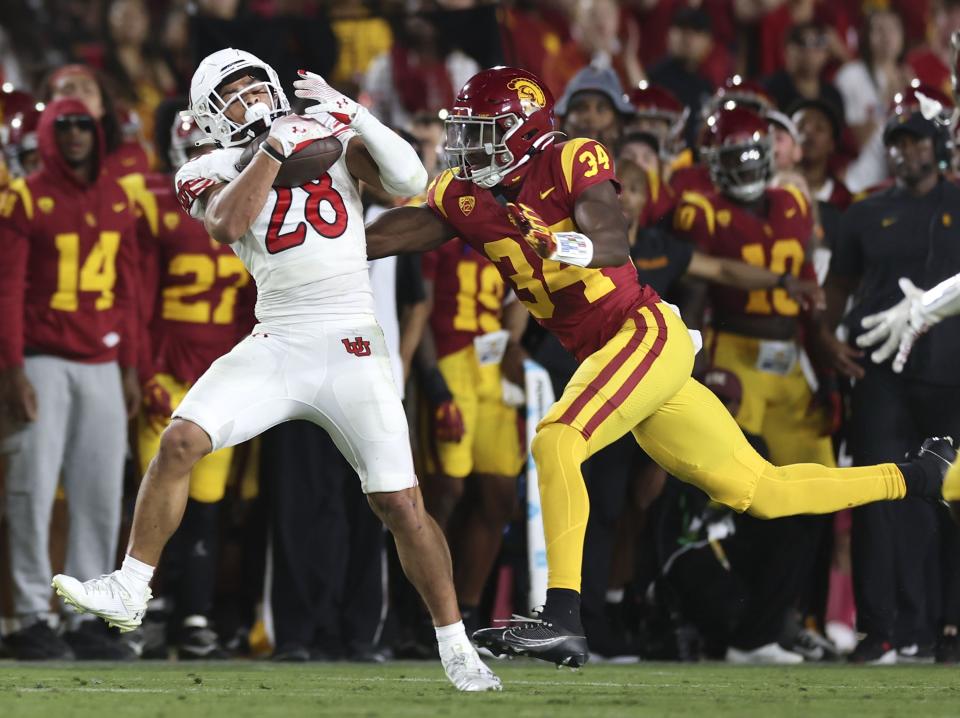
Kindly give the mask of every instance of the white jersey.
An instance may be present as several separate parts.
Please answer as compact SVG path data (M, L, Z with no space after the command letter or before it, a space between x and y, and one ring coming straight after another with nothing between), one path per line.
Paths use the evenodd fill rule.
M354 133L330 118L331 134L339 138L345 148L339 159L324 176L300 187L271 189L265 204L247 232L231 246L255 281L258 293L256 315L260 322L298 323L319 318L373 315L373 299L368 276L363 212L357 183L348 171L345 158L347 144ZM177 173L175 181L179 200L192 217L203 220L204 208L200 196L211 186L232 181L239 175L236 165L244 148L215 149L183 165Z

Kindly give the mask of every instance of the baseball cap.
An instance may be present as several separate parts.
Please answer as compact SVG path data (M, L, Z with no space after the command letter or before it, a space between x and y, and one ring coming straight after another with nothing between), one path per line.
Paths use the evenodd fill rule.
M613 69L608 67L601 68L590 65L579 71L570 81L567 85L562 96L555 106L556 115L563 116L567 114L571 100L576 93L589 91L599 93L608 97L616 110L625 116L634 114L634 109L627 99L619 79Z

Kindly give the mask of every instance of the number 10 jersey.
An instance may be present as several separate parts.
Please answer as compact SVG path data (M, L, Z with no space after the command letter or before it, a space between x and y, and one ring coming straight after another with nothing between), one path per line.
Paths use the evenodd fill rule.
M248 230L232 247L256 282L258 295L256 313L259 322L297 323L318 318L373 315L373 302L367 269L366 244L361 203L357 184L346 167L346 147L353 132L339 124L330 131L344 144L344 153L325 175L299 187L271 189L262 209ZM239 174L236 165L243 148L216 149L185 164L176 174L176 189L180 203L196 219L203 219L204 208L200 196L212 186L233 181Z

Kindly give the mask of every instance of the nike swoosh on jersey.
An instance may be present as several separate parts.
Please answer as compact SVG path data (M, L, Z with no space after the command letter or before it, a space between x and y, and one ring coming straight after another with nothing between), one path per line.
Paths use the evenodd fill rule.
M796 213L796 209L794 208L790 208L792 209L788 209L785 213L786 218L790 218L794 217Z
M881 226L885 228L890 226L896 222L898 218L892 217L883 218L881 222Z
M554 186L544 191L539 193L539 196L541 200L545 199L549 194L555 190L555 186Z

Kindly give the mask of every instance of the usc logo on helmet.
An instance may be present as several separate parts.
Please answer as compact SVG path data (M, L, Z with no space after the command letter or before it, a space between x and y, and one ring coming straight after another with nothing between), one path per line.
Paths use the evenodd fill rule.
M524 78L515 78L508 83L507 87L511 90L516 91L521 104L522 111L528 117L545 106L546 100L543 90L536 83Z

